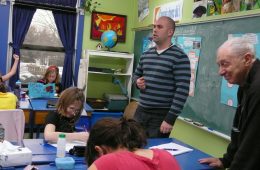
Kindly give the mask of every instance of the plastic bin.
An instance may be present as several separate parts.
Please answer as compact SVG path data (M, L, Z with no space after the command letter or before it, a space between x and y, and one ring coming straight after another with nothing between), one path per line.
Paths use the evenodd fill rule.
M108 117L117 118L121 118L123 116L123 112L92 112L91 121L91 127L99 120L102 118Z

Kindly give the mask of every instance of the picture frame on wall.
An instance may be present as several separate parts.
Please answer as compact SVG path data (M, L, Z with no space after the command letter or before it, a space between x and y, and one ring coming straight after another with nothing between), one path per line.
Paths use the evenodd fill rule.
M125 42L126 40L126 30L127 16L123 15L115 14L111 13L107 13L94 11L93 13L92 11L91 22L91 29L90 38L94 40L100 40L101 36L104 31L111 30L115 31L117 35L118 41L119 42Z

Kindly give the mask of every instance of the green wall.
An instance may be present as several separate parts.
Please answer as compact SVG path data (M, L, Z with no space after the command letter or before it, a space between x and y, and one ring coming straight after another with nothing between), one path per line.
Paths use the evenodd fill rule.
M227 146L228 145L230 141L221 137L217 136L216 135L202 129L183 121L184 120L177 119L172 131L171 136L198 149L215 157L222 157L226 150Z
M217 20L227 19L235 17L239 17L247 15L253 15L258 14L260 13L260 9L247 11L230 13L229 14L212 16L208 17L204 16L206 17L192 19L193 4L194 0L183 0L183 11L182 20L176 25L189 24L195 24L198 22L204 22L208 21ZM152 0L154 1L149 1L149 15L141 22L138 21L138 13L136 12L133 13L133 18L134 16L133 23L133 28L136 29L144 29L151 28L151 26L153 19L153 12L154 8L160 5L167 4L167 3L175 1L176 0ZM138 0L135 0L135 3L134 3L136 11L137 11L138 7Z
M96 8L96 11L103 12L119 14L128 16L127 17L127 28L126 33L127 31L126 38L126 42L124 43L117 43L117 45L112 49L110 49L114 51L125 52L133 52L133 45L134 33L131 28L133 27L133 22L134 4L132 0L95 0L100 3L102 4ZM83 45L82 49L95 49L97 44L101 41L99 41L90 39L91 16L91 14L87 13L86 13L85 15L83 41Z

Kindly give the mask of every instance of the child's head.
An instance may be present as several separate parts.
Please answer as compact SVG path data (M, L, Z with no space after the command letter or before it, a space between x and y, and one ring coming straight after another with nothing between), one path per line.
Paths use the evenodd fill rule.
M114 151L119 148L125 148L130 151L134 151L136 149L144 147L146 144L146 137L145 133L143 129L139 123L132 119L127 120L123 118L121 119L107 118L103 118L95 123L93 127L91 128L86 150L86 160L89 166L102 154L106 154Z
M57 106L58 113L59 113L64 116L67 117L75 119L75 121L79 118L84 106L85 100L85 98L83 90L76 87L71 87L69 88L68 88L62 92L58 101Z
M45 79L47 83L59 83L60 79L59 70L57 66L51 65L53 66L49 66L46 71L44 76L44 80Z
M5 93L7 92L7 88L4 82L0 80L0 92Z

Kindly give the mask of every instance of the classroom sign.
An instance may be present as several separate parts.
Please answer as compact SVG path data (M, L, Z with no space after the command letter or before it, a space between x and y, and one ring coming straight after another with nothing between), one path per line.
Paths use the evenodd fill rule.
M237 95L238 85L231 84L227 82L224 78L222 78L221 91L221 97L220 102L229 106L236 107L237 107L238 103L237 99ZM248 40L254 44L256 51L256 57L259 58L260 58L260 42L259 44L260 37L260 33L248 33L244 34L230 34L228 35L228 39L230 39L234 37L244 37L248 39Z

